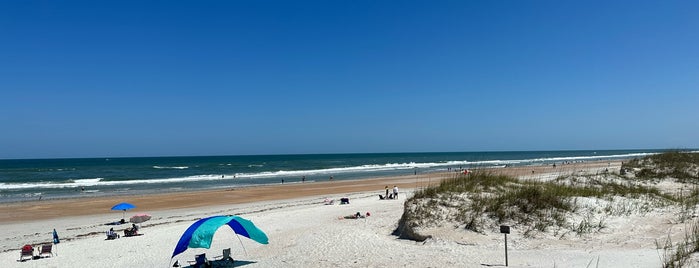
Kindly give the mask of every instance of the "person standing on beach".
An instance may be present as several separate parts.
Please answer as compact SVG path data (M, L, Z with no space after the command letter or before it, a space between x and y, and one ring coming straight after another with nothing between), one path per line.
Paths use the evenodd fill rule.
M393 195L394 199L397 199L398 197L398 187L394 185L393 190Z
M389 189L387 185L385 187L385 198L388 198L389 193Z

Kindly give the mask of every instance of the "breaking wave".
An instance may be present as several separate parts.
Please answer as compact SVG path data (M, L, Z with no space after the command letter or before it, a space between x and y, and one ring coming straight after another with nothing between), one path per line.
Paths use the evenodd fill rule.
M153 166L154 169L187 169L190 167L186 166Z

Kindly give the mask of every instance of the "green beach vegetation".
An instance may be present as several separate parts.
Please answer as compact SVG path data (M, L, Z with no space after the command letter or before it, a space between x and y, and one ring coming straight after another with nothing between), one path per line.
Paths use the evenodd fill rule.
M570 236L594 235L607 227L606 220L612 217L621 217L631 215L643 215L657 209L673 207L678 211L676 222L690 225L683 240L675 243L668 237L664 242L656 241L657 249L662 251L664 267L682 267L692 253L699 251L699 224L696 220L699 201L699 153L669 152L632 160L622 164L620 169L613 171L606 170L594 173L576 172L547 179L521 179L497 174L484 170L476 171L468 175L459 174L443 180L439 185L419 190L404 203L404 212L394 233L402 238L423 241L431 237L429 230L439 227L450 226L478 233L496 232L499 225L508 225L527 238L549 236L560 239Z

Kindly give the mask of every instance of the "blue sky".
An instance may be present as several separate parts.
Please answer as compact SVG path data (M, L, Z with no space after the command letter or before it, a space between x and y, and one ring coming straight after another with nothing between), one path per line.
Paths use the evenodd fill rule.
M693 1L1 1L0 14L0 158L24 158L328 153L672 148L699 148L699 15L699 2Z

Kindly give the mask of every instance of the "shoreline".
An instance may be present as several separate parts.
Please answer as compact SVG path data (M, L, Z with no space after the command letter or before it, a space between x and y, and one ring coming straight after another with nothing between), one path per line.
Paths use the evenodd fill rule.
M314 196L333 195L375 191L377 195L382 193L385 185L391 187L395 185L402 189L414 189L423 188L437 183L443 179L456 176L459 172L452 171L363 179L281 184L222 189L127 195L38 200L6 203L0 204L0 223L14 223L28 221L53 219L67 217L115 213L111 208L115 203L128 202L137 206L132 212L155 211L177 209L188 209L212 206L240 204L263 201L272 201ZM616 161L592 161L560 165L554 168L550 166L518 166L484 170L504 175L516 176L533 175L552 172L560 174L570 173L584 167L602 167Z
M391 187L395 185L402 189L406 188L425 187L430 182L435 183L447 174L441 173L416 175L412 175L354 180L314 182L257 186L238 188L160 193L141 195L129 195L98 197L84 197L52 200L30 201L0 204L0 223L14 223L26 221L45 220L67 217L114 213L116 218L117 211L112 211L111 207L115 204L122 202L129 202L137 207L129 212L155 211L181 209L191 209L203 207L241 204L265 201L273 201L315 196L348 194L357 192L376 191L377 195L381 193L385 186Z

